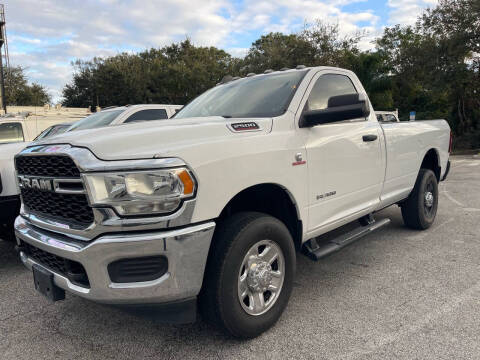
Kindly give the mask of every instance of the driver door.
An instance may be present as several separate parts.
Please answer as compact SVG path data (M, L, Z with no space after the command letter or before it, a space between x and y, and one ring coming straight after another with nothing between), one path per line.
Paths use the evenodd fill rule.
M373 115L369 118L361 118L324 124L299 129L305 133L308 169L309 221L309 231L316 231L329 226L333 227L343 220L347 220L372 209L379 201L384 172L381 156L381 131ZM354 93L363 92L360 83L356 87L348 74L340 73L322 72L313 79L310 92L304 106L304 111L326 109L329 97ZM377 135L375 140L364 141L364 135Z

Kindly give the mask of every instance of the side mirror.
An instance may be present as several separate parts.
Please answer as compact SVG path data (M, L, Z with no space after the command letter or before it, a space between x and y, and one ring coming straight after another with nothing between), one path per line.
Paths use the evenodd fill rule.
M316 110L311 110L304 112L299 124L300 128L307 127L311 127L316 125L335 122L368 117L370 113L370 108L365 94L349 94L330 97L328 101L328 106L326 109Z

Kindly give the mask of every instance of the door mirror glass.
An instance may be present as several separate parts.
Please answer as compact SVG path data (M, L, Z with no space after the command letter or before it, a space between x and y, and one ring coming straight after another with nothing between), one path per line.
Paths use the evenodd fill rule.
M311 127L316 125L323 124L368 117L370 113L370 107L366 95L364 94L354 93L356 94L350 94L333 96L328 99L328 106L324 109L305 111L300 122L300 127Z

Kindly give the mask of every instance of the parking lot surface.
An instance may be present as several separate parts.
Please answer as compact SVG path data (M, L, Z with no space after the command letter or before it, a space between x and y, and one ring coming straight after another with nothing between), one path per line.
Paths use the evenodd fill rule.
M139 359L144 358L167 359L285 359L454 359L479 359L480 353L480 158L455 157L448 180L440 184L440 200L436 223L424 233L404 228L399 207L394 206L380 212L376 218L391 217L391 224L327 258L315 263L299 253L296 280L289 306L275 327L256 339L245 341L231 339L201 321L190 325L166 325L126 313L116 308L95 304L67 294L67 300L52 304L34 291L32 275L21 264L11 244L0 240L0 359Z

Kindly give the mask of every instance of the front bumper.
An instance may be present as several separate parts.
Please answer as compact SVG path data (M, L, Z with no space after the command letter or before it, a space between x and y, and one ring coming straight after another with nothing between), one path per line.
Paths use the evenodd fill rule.
M20 245L24 242L51 254L80 263L84 267L88 277L90 288L84 287L73 283L64 275L54 272L54 283L61 288L69 292L93 301L110 304L155 304L168 303L196 297L201 289L206 262L211 241L215 227L215 222L210 222L175 230L167 230L154 232L138 233L107 234L91 242L75 241L68 237L42 230L32 225L19 216L15 222L15 233ZM155 255L165 255L168 259L168 271L158 279L150 281L131 283L115 283L111 281L107 268L108 264L120 259ZM33 265L38 263L24 252L20 251L21 260L27 268L31 269Z

